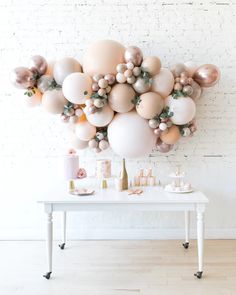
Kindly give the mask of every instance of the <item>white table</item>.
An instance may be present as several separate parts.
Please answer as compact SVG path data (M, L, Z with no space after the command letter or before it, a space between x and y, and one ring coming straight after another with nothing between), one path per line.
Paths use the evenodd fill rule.
M184 194L178 194L168 193L159 187L146 187L142 195L128 195L127 191L119 192L112 189L105 189L101 190L97 189L94 195L83 197L75 196L65 193L55 198L48 196L48 199L41 200L38 202L43 204L45 212L47 216L47 240L48 262L48 272L43 276L49 280L52 272L52 252L53 230L53 212L59 211L63 212L63 241L60 247L64 249L66 241L66 212L71 211L120 211L124 212L125 210L132 211L183 211L185 214L185 241L183 245L186 250L189 245L189 235L190 211L195 211L197 218L197 234L198 256L198 270L194 275L198 278L202 278L203 268L203 253L204 231L204 214L206 205L209 201L202 192L196 191L192 193Z

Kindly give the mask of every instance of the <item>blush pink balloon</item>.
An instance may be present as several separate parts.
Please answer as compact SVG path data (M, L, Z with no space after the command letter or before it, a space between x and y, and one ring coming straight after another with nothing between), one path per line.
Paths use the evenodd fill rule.
M162 153L166 153L173 149L173 145L167 144L163 142L160 140L158 140L156 145L156 149L160 152Z
M193 78L200 86L205 87L211 87L213 86L219 81L220 77L220 70L214 65L210 64L206 64L201 66L194 72Z
M143 55L141 49L135 46L128 46L125 51L125 55L124 55L126 63L130 62L134 64L136 66L140 66L141 63L143 59Z

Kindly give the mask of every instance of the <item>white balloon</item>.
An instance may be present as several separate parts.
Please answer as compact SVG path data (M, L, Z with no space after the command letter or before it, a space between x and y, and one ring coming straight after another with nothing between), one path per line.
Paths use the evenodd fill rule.
M114 116L114 111L108 106L110 105L105 105L102 109L92 114L87 114L86 116L88 121L93 125L97 127L103 127L109 124L113 118Z
M81 66L79 62L73 58L69 57L65 57L67 58L63 58L57 61L53 64L53 68L52 70L54 78L57 83L57 84L62 85L63 82L66 77L70 74L76 72L81 72L82 70Z
M157 92L158 93L164 98L166 97L172 92L174 84L174 77L171 71L165 68L161 68L160 72L152 78L152 82L151 91Z
M88 141L94 137L96 133L96 128L87 121L83 122L78 122L80 123L76 124L75 131L76 135L80 140L84 141Z
M74 133L71 137L71 145L73 148L81 150L87 148L88 146L88 141L84 141L79 139Z
M154 134L152 129L148 126L148 121L139 116L136 111L132 111L127 113L117 113L112 121L108 127L108 138L110 145L114 152L120 156L130 158L139 158L148 156L152 151L155 145L156 137Z
M185 96L187 97L179 97L175 100L172 96L168 96L165 100L165 105L169 107L171 113L172 111L174 115L170 118L173 123L177 125L183 125L189 123L195 117L196 111L196 106L192 98Z
M199 66L199 65L192 61L187 61L189 62L185 62L184 64L186 67L186 69L190 76L192 77L194 73Z
M84 104L86 100L86 99L90 98L90 97L92 93L92 79L87 74L83 73L72 73L66 77L63 83L62 88L63 93L67 100L75 104Z

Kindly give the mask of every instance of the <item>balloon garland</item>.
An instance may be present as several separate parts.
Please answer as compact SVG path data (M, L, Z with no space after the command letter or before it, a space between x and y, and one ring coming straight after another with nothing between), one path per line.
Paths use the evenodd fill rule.
M62 121L73 125L74 133L71 144L78 149L90 148L97 152L105 150L110 146L115 153L123 157L135 158L148 156L154 148L163 153L170 151L175 143L182 137L191 137L196 130L195 116L196 110L195 102L200 96L202 92L202 87L211 87L217 83L220 77L219 69L215 65L209 64L198 66L191 62L176 64L172 70L162 67L160 59L155 56L143 57L141 49L135 46L130 46L126 48L121 44L112 40L102 40L91 45L85 53L82 66L75 58L64 58L57 61L51 67L43 57L38 55L32 57L28 68L20 66L12 71L11 80L16 87L26 89L25 94L28 105L33 106L41 105L48 112L54 114L60 114Z

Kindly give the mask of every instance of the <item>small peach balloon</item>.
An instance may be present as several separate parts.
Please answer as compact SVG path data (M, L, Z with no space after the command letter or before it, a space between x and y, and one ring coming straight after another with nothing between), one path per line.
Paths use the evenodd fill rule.
M148 92L146 93L141 95L140 98L140 102L136 105L136 109L139 115L144 118L147 119L151 119L162 112L164 106L164 102L161 96L158 94L154 92Z
M31 89L32 96L24 95L25 97L25 102L28 107L35 107L41 105L42 97L42 95L40 91L36 88L34 88L33 91ZM30 90L29 91L30 93Z
M156 75L160 72L161 66L161 62L159 58L154 56L150 56L145 58L144 59L141 66L142 70L147 72L152 76Z
M174 125L172 125L169 129L161 133L160 138L164 143L172 145L173 144L174 144L180 139L181 135L178 127Z
M124 63L124 59L125 47L121 44L115 41L111 40L101 40L91 44L85 53L83 60L83 71L91 76L98 74L106 75L107 74L116 74L116 66L121 63Z
M112 109L117 112L122 113L128 112L134 108L134 103L132 102L134 99L136 95L135 92L131 86L127 84L116 84L112 89L108 97L109 104Z
M153 91L159 93L163 98L166 97L172 92L174 84L174 77L172 73L172 72L165 68L162 68L159 73L153 77L152 82L151 91Z

